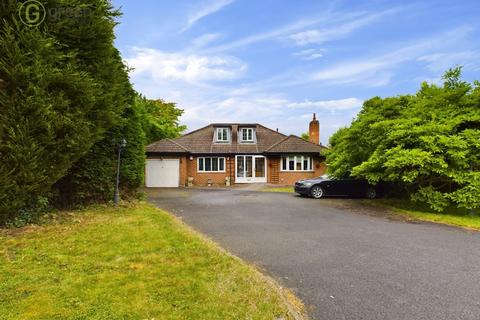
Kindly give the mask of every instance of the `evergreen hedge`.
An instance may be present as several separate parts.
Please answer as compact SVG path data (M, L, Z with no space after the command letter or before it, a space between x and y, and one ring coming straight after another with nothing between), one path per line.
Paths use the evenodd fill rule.
M3 0L0 5L0 224L19 218L27 221L31 215L51 205L66 205L97 201L106 201L112 198L115 178L116 158L116 141L125 138L128 142L122 158L121 185L126 194L133 194L143 180L146 137L145 128L149 128L149 133L163 130L167 136L177 135L183 129L177 123L182 110L160 104L160 109L169 111L164 114L151 115L145 105L155 102L136 96L128 78L128 69L114 45L114 29L119 12L113 8L108 0L41 0L47 10L54 9L55 15L47 14L45 21L36 27L25 26L18 18L18 9L23 1ZM163 123L163 128L154 124Z

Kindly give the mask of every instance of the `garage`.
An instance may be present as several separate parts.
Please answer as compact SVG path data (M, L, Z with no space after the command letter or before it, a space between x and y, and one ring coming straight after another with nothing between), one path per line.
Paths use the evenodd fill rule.
M147 159L146 168L146 187L179 187L179 159Z

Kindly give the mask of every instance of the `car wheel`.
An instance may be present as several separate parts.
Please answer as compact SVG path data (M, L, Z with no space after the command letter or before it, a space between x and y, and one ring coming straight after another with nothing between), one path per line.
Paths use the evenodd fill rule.
M377 193L375 189L373 188L368 188L366 192L366 197L369 199L375 199L377 197Z
M319 186L313 186L311 190L311 196L316 199L322 198L324 195L324 190Z

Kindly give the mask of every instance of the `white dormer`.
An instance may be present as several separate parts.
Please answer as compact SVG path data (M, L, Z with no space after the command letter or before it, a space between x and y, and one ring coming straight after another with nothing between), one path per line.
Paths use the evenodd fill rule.
M244 127L239 129L239 142L242 143L255 143L256 141L255 129L251 127Z
M229 143L230 141L231 134L230 133L230 128L226 127L217 127L216 129L215 127L215 132L214 141L218 143Z

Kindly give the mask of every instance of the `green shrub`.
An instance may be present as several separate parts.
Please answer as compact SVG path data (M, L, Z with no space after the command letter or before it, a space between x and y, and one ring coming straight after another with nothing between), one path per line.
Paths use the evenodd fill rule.
M113 199L116 178L118 145L122 139L127 140L127 146L121 150L120 185L123 196L131 197L135 195L136 189L143 184L145 160L145 136L137 113L134 108L128 107L124 113L121 125L111 129L103 139L95 144L91 150L71 167L68 174L55 185L58 195L56 202L62 206L68 206L96 202L105 202Z
M80 17L66 15L57 20L49 17L35 29L19 22L17 9L20 4L15 0L4 0L0 5L0 159L0 220L8 220L20 214L23 209L30 206L31 200L46 195L54 183L64 176L71 167L90 150L95 143L103 138L109 129L119 125L126 106L132 101L133 93L126 69L117 50L113 47L115 19L118 14L106 0L42 1L46 8L89 8L88 14Z
M175 137L186 128L177 121L183 112L172 103L147 99L134 92L128 78L128 71L114 45L114 29L119 12L113 9L109 0L42 0L46 9L55 8L57 13L82 9L81 15L47 16L45 21L36 28L23 25L18 19L18 6L22 3L15 0L3 0L0 5L0 159L0 223L12 222L17 225L31 222L47 205L66 206L109 201L113 198L116 174L118 142L122 139L127 139L127 146L122 151L120 186L124 197L136 196L136 189L143 184L145 159L145 144L165 137Z
M480 82L470 84L460 80L461 68L457 67L446 72L444 76L444 85L440 86L423 83L417 94L383 99L376 97L364 102L363 108L357 117L348 128L344 128L335 133L330 140L331 148L327 152L327 160L330 174L338 177L348 175L365 178L372 182L387 181L402 185L413 200L429 204L431 208L440 211L449 206L471 209L480 207Z

